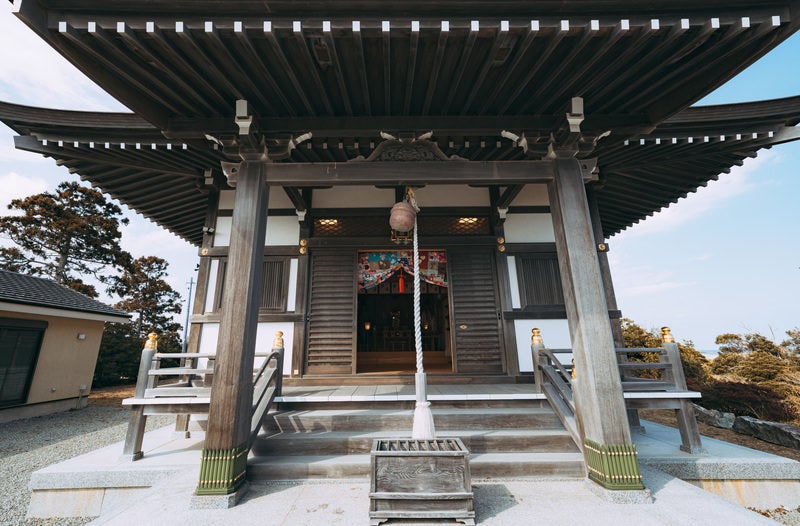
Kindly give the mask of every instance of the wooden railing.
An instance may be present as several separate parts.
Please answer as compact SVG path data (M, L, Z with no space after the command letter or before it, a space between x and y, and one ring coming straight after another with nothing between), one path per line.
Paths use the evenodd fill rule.
M662 330L662 348L615 348L622 388L630 425L633 431L643 432L644 428L639 424L638 409L674 409L681 439L681 450L691 453L704 453L691 399L701 398L700 392L688 390L678 346L665 326ZM583 442L579 439L575 416L576 412L572 394L572 382L580 378L580 371L576 371L573 364L566 365L558 359L558 355L572 355L572 349L546 349L538 329L534 329L532 340L532 350L535 381L579 446Z
M131 412L122 456L136 461L143 456L142 445L147 416L161 414L177 414L176 431L187 433L190 414L207 414L210 404L215 355L210 353L158 353L154 342L150 339L142 352L134 397L123 400L123 406L130 407ZM264 358L261 364L253 373L253 409L251 420L249 445L253 443L263 420L274 400L281 392L284 351L282 335L279 331L270 353L255 353L255 358ZM179 366L162 366L162 360L179 359ZM206 365L200 366L201 360L206 360Z
M580 438L575 415L576 411L572 391L572 378L573 366L564 364L559 360L558 355L572 355L572 349L547 349L541 342L532 344L532 349L535 380L537 386L545 396L559 418L576 443L581 447L583 442Z

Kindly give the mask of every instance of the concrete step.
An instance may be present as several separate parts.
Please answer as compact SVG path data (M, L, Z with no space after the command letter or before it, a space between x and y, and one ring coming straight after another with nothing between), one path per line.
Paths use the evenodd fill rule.
M394 430L370 431L318 431L268 434L263 432L255 442L252 449L253 454L261 456L311 454L315 455L348 454L369 454L374 440L410 435L410 428L401 434ZM472 453L525 451L523 452L575 452L579 450L565 429L498 429L490 430L470 429L468 430L448 430L443 436L460 438L468 450Z
M356 431L402 430L410 432L413 425L413 411L401 409L323 409L321 410L276 412L265 417L263 428L268 432ZM434 423L437 432L453 429L502 429L507 428L562 429L563 425L553 411L549 408L534 407L513 408L433 409Z
M312 397L306 397L301 400L296 400L287 397L288 401L277 402L275 406L280 411L292 411L326 409L362 409L366 407L377 409L395 409L414 410L416 403L414 399L397 399L397 397L383 397L377 396L364 400L338 400L322 399L316 400ZM469 409L482 407L491 408L502 408L515 407L519 408L532 407L550 407L544 398L538 399L523 398L519 399L500 399L438 399L430 400L433 408L438 409Z
M322 478L359 479L370 479L370 454L358 454L356 455L297 455L293 456L255 457L248 459L248 479L252 481L269 480L293 480ZM520 478L584 478L583 458L580 453L527 453L513 452L502 453L471 454L470 459L470 471L472 479L509 477Z

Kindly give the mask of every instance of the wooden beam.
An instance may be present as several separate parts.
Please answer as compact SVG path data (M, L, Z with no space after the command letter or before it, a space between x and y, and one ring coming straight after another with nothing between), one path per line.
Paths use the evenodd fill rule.
M268 45L277 58L280 65L280 71L287 76L293 88L293 92L299 98L302 105L310 115L316 115L316 111L309 100L303 87L297 77L273 31L264 32ZM274 129L266 125L261 120L259 121L263 129ZM235 124L231 122L229 118L227 124L232 126Z
M280 102L282 107L282 113L292 116L296 115L295 107L289 101L285 93L280 87L265 61L264 54L256 50L251 39L247 35L246 31L235 32L238 41L244 52L242 58L260 77L266 83L270 90Z
M539 71L547 62L566 34L566 31L559 31L552 37L543 51L537 55L538 59L535 65L529 69L523 80L516 83L516 86L510 96L504 97L504 101L501 105L498 113L501 114L507 113L509 108L513 105L526 88L533 84L533 80ZM498 89L496 95L503 91ZM564 96L571 96L568 93Z
M358 74L361 87L364 106L363 113L369 116L372 112L371 107L371 99L369 91L369 85L367 77L367 68L362 37L362 33L360 30L356 31L354 27L353 35L356 58L355 64L358 71Z
M526 36L513 55L514 59L510 66L504 69L503 75L496 84L496 86L506 86L511 76L518 68L535 38L539 35L539 31L532 31L529 25L526 29ZM487 113L492 104L501 90L495 90L493 94L484 101L478 113L483 114Z
M437 136L486 136L499 137L502 130L512 130L516 133L525 132L530 137L557 129L563 121L563 116L549 115L516 115L454 116L450 115L406 116L377 115L373 116L272 117L259 117L260 128L276 134L312 132L315 138L347 138L378 137L379 131L412 131L425 132L433 130ZM238 130L229 117L194 118L174 117L164 131L164 137L186 139L194 138L203 139L207 133L214 136L234 135ZM632 134L651 129L651 125L643 115L632 114L628 115L587 115L580 128L588 133L612 129L621 134Z
M382 42L383 64L383 79L384 101L384 111L385 115L392 115L391 85L392 79L391 77L392 65L391 56L391 44L390 31L382 29Z
M436 50L431 72L427 80L428 85L422 111L423 114L428 114L430 109L434 94L436 90L438 78L441 69L449 33L449 30L445 31L442 27L440 31Z
M352 107L349 93L343 72L340 63L336 46L335 41L330 31L324 31L324 42L328 49L330 60L341 96L344 107L344 113L347 115L353 115Z
M291 201L297 211L303 212L308 210L308 205L304 199L300 192L297 188L293 187L284 186L283 189L287 196Z
M486 162L430 161L426 162L360 162L338 163L275 163L270 166L268 184L276 186L365 185L382 185L403 186L412 184L495 184L506 185L549 182L553 177L553 164L549 161L506 161Z
M448 94L442 105L441 111L442 115L447 113L458 92L458 88L465 71L477 37L478 31L470 29L470 31L461 53L458 64L455 69L455 75L451 80L450 87Z
M316 94L320 97L326 112L330 115L335 114L325 86L323 84L319 75L317 66L309 50L306 39L301 28L301 31L293 31L297 45L301 53L305 60L305 65L300 67L312 77Z
M419 31L414 31L412 27L409 48L409 54L408 54L405 90L405 94L402 115L409 115L411 102L413 91L418 48L419 40Z
M188 93L196 91L209 107L225 107L229 103L218 90L218 86L211 81L192 64L183 58L169 42L168 38L159 27L154 25L153 30L148 39L154 49L156 55L160 57L162 70L167 70L171 68L174 73L173 82L179 87L187 83L194 88Z
M495 205L498 208L504 209L508 208L515 198L516 198L525 186L522 184L518 184L516 185L508 186L500 196Z
M226 65L228 69L236 72L237 83L247 90L243 98L259 103L261 108L266 108L269 113L274 113L275 111L273 104L269 98L264 94L264 90L258 81L261 79L254 80L251 72L244 69L244 61L232 53L217 31L216 27L212 27L211 31L204 31L205 40L210 43L210 51L216 55L219 62Z
M472 104L480 90L484 82L489 76L489 70L496 67L494 59L498 52L509 40L508 32L501 29L496 29L495 37L493 40L492 46L488 53L487 58L482 64L465 102L462 107L461 114L463 115L471 110Z

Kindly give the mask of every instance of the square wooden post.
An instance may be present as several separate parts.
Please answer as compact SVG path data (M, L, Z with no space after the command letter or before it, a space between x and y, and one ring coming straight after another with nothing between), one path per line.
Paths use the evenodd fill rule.
M584 441L583 447L590 478L608 489L643 489L635 448L631 441L621 383L618 371L614 339L610 324L605 291L580 163L573 157L558 157L555 161L555 177L548 186L558 257L577 375L573 388L579 429Z
M261 159L248 158L240 163L238 170L230 241L214 373L204 449L202 455L199 483L196 491L197 495L224 495L233 493L244 483L252 412L253 384L253 369L259 305L263 279L263 259L266 231L268 199L268 187L265 180L268 162L265 151Z

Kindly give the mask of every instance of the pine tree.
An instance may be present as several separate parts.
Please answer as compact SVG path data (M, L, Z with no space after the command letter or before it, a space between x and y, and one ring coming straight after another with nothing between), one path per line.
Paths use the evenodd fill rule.
M179 352L181 347L181 339L179 334L180 324L174 321L173 316L181 313L181 298L164 279L167 274L168 263L161 258L151 256L134 259L124 270L120 276L113 278L109 290L122 298L114 307L134 314L134 318L131 324L107 323L101 343L94 383L96 386L135 382L144 341L149 332L156 332L159 336L158 348L160 352Z
M7 208L18 213L0 217L0 233L13 241L18 246L0 249L0 268L33 275L41 275L94 297L98 296L93 286L82 281L85 277L91 276L104 283L108 281L108 271L120 268L130 261L130 255L118 245L121 238L120 226L128 223L119 207L105 199L101 193L93 189L84 187L75 182L61 182L54 193L46 192L11 201Z

